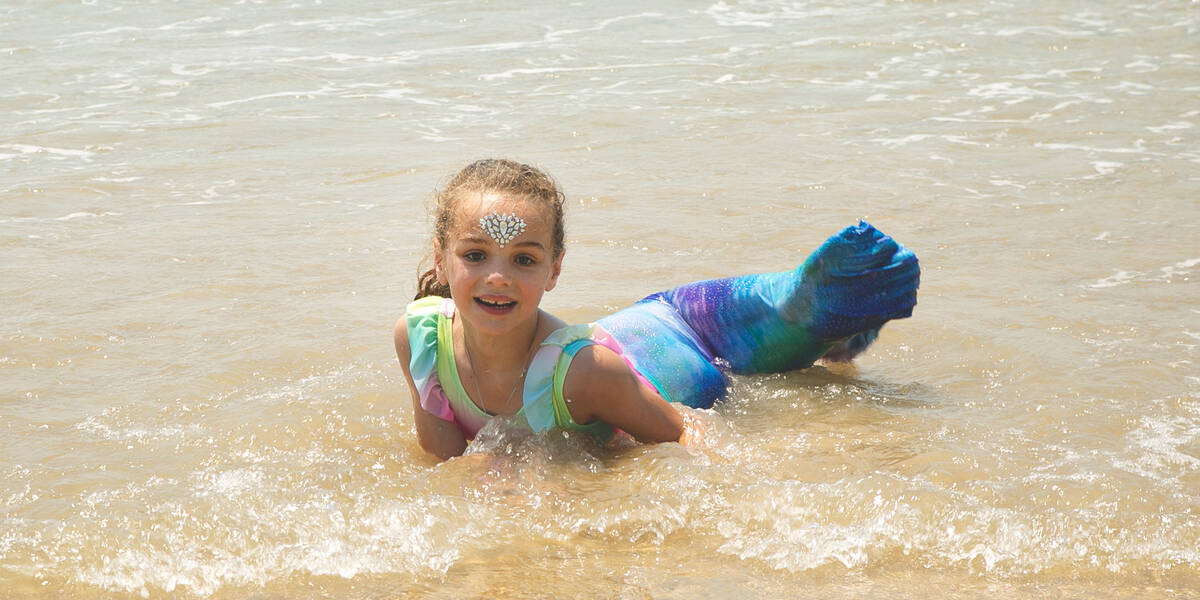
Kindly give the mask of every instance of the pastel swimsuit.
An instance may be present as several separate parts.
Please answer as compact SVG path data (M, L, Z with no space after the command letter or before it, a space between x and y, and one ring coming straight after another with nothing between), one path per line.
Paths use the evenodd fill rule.
M470 398L462 384L455 361L451 329L455 311L454 300L431 295L408 304L406 320L411 357L409 366L423 409L437 417L456 424L468 440L473 439L479 430L495 416L483 410ZM567 408L563 394L563 387L570 364L579 350L590 345L602 345L622 356L622 348L609 334L595 324L582 324L562 328L550 334L540 345L529 364L522 392L522 407L517 414L517 423L524 422L532 432L541 432L554 428L584 432L603 440L611 438L615 430L607 424L599 422L580 425L574 422Z

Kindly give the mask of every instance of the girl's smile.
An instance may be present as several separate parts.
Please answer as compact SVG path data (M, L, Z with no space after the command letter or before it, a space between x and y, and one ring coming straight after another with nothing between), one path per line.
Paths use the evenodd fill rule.
M474 300L485 312L496 315L504 315L514 309L518 302L503 297L491 296L485 297L475 297Z

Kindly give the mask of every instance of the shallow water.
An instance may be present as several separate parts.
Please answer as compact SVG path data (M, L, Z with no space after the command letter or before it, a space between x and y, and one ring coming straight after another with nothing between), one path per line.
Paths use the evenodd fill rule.
M32 0L0 7L0 47L6 83L0 94L0 297L0 597L404 598L697 597L1187 598L1200 596L1200 53L1195 2L851 2L477 3L55 2ZM571 322L595 319L657 289L700 278L791 268L831 233L863 217L915 250L925 271L915 317L891 324L857 365L738 379L729 401L704 414L704 444L600 448L561 434L522 440L491 431L462 458L437 465L415 445L408 397L391 348L391 326L411 295L428 234L423 202L438 183L468 160L498 154L541 164L563 183L569 197L566 270L543 306Z

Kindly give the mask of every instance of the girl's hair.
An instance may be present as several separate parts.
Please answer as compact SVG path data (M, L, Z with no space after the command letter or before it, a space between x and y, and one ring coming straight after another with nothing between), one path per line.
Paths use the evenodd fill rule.
M552 218L552 246L553 256L556 260L565 249L564 242L563 206L565 197L552 177L540 170L529 165L502 159L484 159L470 163L449 180L442 189L435 191L432 201L433 205L434 235L438 247L444 249L449 246L449 235L454 226L459 202L471 193L494 192L505 195L518 196L539 206ZM436 270L431 268L419 275L416 299L434 295L450 297L449 285L438 282Z

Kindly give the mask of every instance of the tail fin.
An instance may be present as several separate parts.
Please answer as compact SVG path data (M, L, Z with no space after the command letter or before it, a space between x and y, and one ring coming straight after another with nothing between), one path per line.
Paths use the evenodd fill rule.
M831 237L811 255L797 270L799 284L778 305L782 318L788 321L806 324L812 334L829 341L841 340L868 330L877 329L889 320L910 317L915 305L920 273L918 260L912 252L864 221L849 227Z

